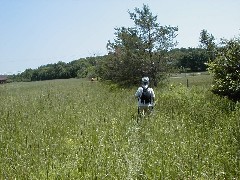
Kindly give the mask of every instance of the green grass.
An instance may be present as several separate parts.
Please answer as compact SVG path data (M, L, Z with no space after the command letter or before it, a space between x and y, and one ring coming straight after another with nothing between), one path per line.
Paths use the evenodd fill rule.
M176 74L172 74L172 76L170 76L169 81L172 84L182 84L182 85L190 87L195 86L199 86L203 87L208 88L211 86L213 80L211 75L210 75L206 72L203 72L199 73L186 73Z
M134 97L135 89L117 89L103 83L72 79L70 80L63 80L23 83L13 83L0 86L0 124L0 179L140 179L238 179L240 175L239 159L240 145L239 121L240 111L238 104L232 112L233 104L210 93L205 84L198 81L199 85L188 88L178 82L170 82L170 86L155 89L157 102L153 116L140 119L138 123L136 101Z

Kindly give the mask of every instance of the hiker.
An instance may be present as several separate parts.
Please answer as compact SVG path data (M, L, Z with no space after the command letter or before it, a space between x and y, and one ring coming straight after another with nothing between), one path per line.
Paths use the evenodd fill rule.
M137 92L135 93L135 97L139 98L138 99L138 114L142 115L146 114L150 114L153 109L155 96L153 89L149 87L149 78L147 77L143 77L142 80L142 86L138 88Z

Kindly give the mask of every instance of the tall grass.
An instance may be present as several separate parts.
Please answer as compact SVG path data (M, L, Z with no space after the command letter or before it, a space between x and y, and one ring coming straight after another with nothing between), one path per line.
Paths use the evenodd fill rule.
M137 114L136 101L134 97L135 89L118 89L96 82L91 82L80 80L58 80L56 81L48 81L28 83L14 83L0 86L0 124L0 179L128 179L238 179L240 175L239 159L240 147L239 119L240 115L239 105L234 105L226 99L220 99L209 92L206 88L200 87L187 88L183 86L176 85L155 89L157 102L153 114L149 117L138 119Z

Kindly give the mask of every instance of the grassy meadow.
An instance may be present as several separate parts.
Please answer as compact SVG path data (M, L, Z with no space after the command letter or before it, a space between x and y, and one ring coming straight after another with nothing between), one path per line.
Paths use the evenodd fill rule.
M209 90L211 79L207 76L203 78L194 75L189 81L189 88L184 84L186 77L171 78L168 86L155 88L157 102L152 116L141 118L137 116L137 103L134 95L137 87L130 89L119 89L112 85L76 79L4 84L0 86L0 179L240 179L240 105L232 103L226 99L222 99L212 94Z

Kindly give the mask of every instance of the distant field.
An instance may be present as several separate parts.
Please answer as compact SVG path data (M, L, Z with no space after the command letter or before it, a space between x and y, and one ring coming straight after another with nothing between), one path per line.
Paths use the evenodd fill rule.
M199 73L190 73L172 74L169 78L169 82L175 84L181 84L185 86L187 86L188 84L189 87L194 86L203 86L207 88L209 88L211 86L212 82L212 76L210 75L206 72L203 72Z
M240 137L239 126L240 108L226 99L222 99L212 94L205 86L209 76L189 76L189 89L184 83L187 78L170 78L170 86L155 88L157 102L154 108L154 112L150 117L140 118L137 115L136 99L133 97L137 87L130 89L119 89L113 86L100 83L76 79L21 83L11 83L0 86L0 179L141 179L240 179L240 156L239 151ZM183 80L182 86L178 83ZM193 85L203 84L198 86Z

